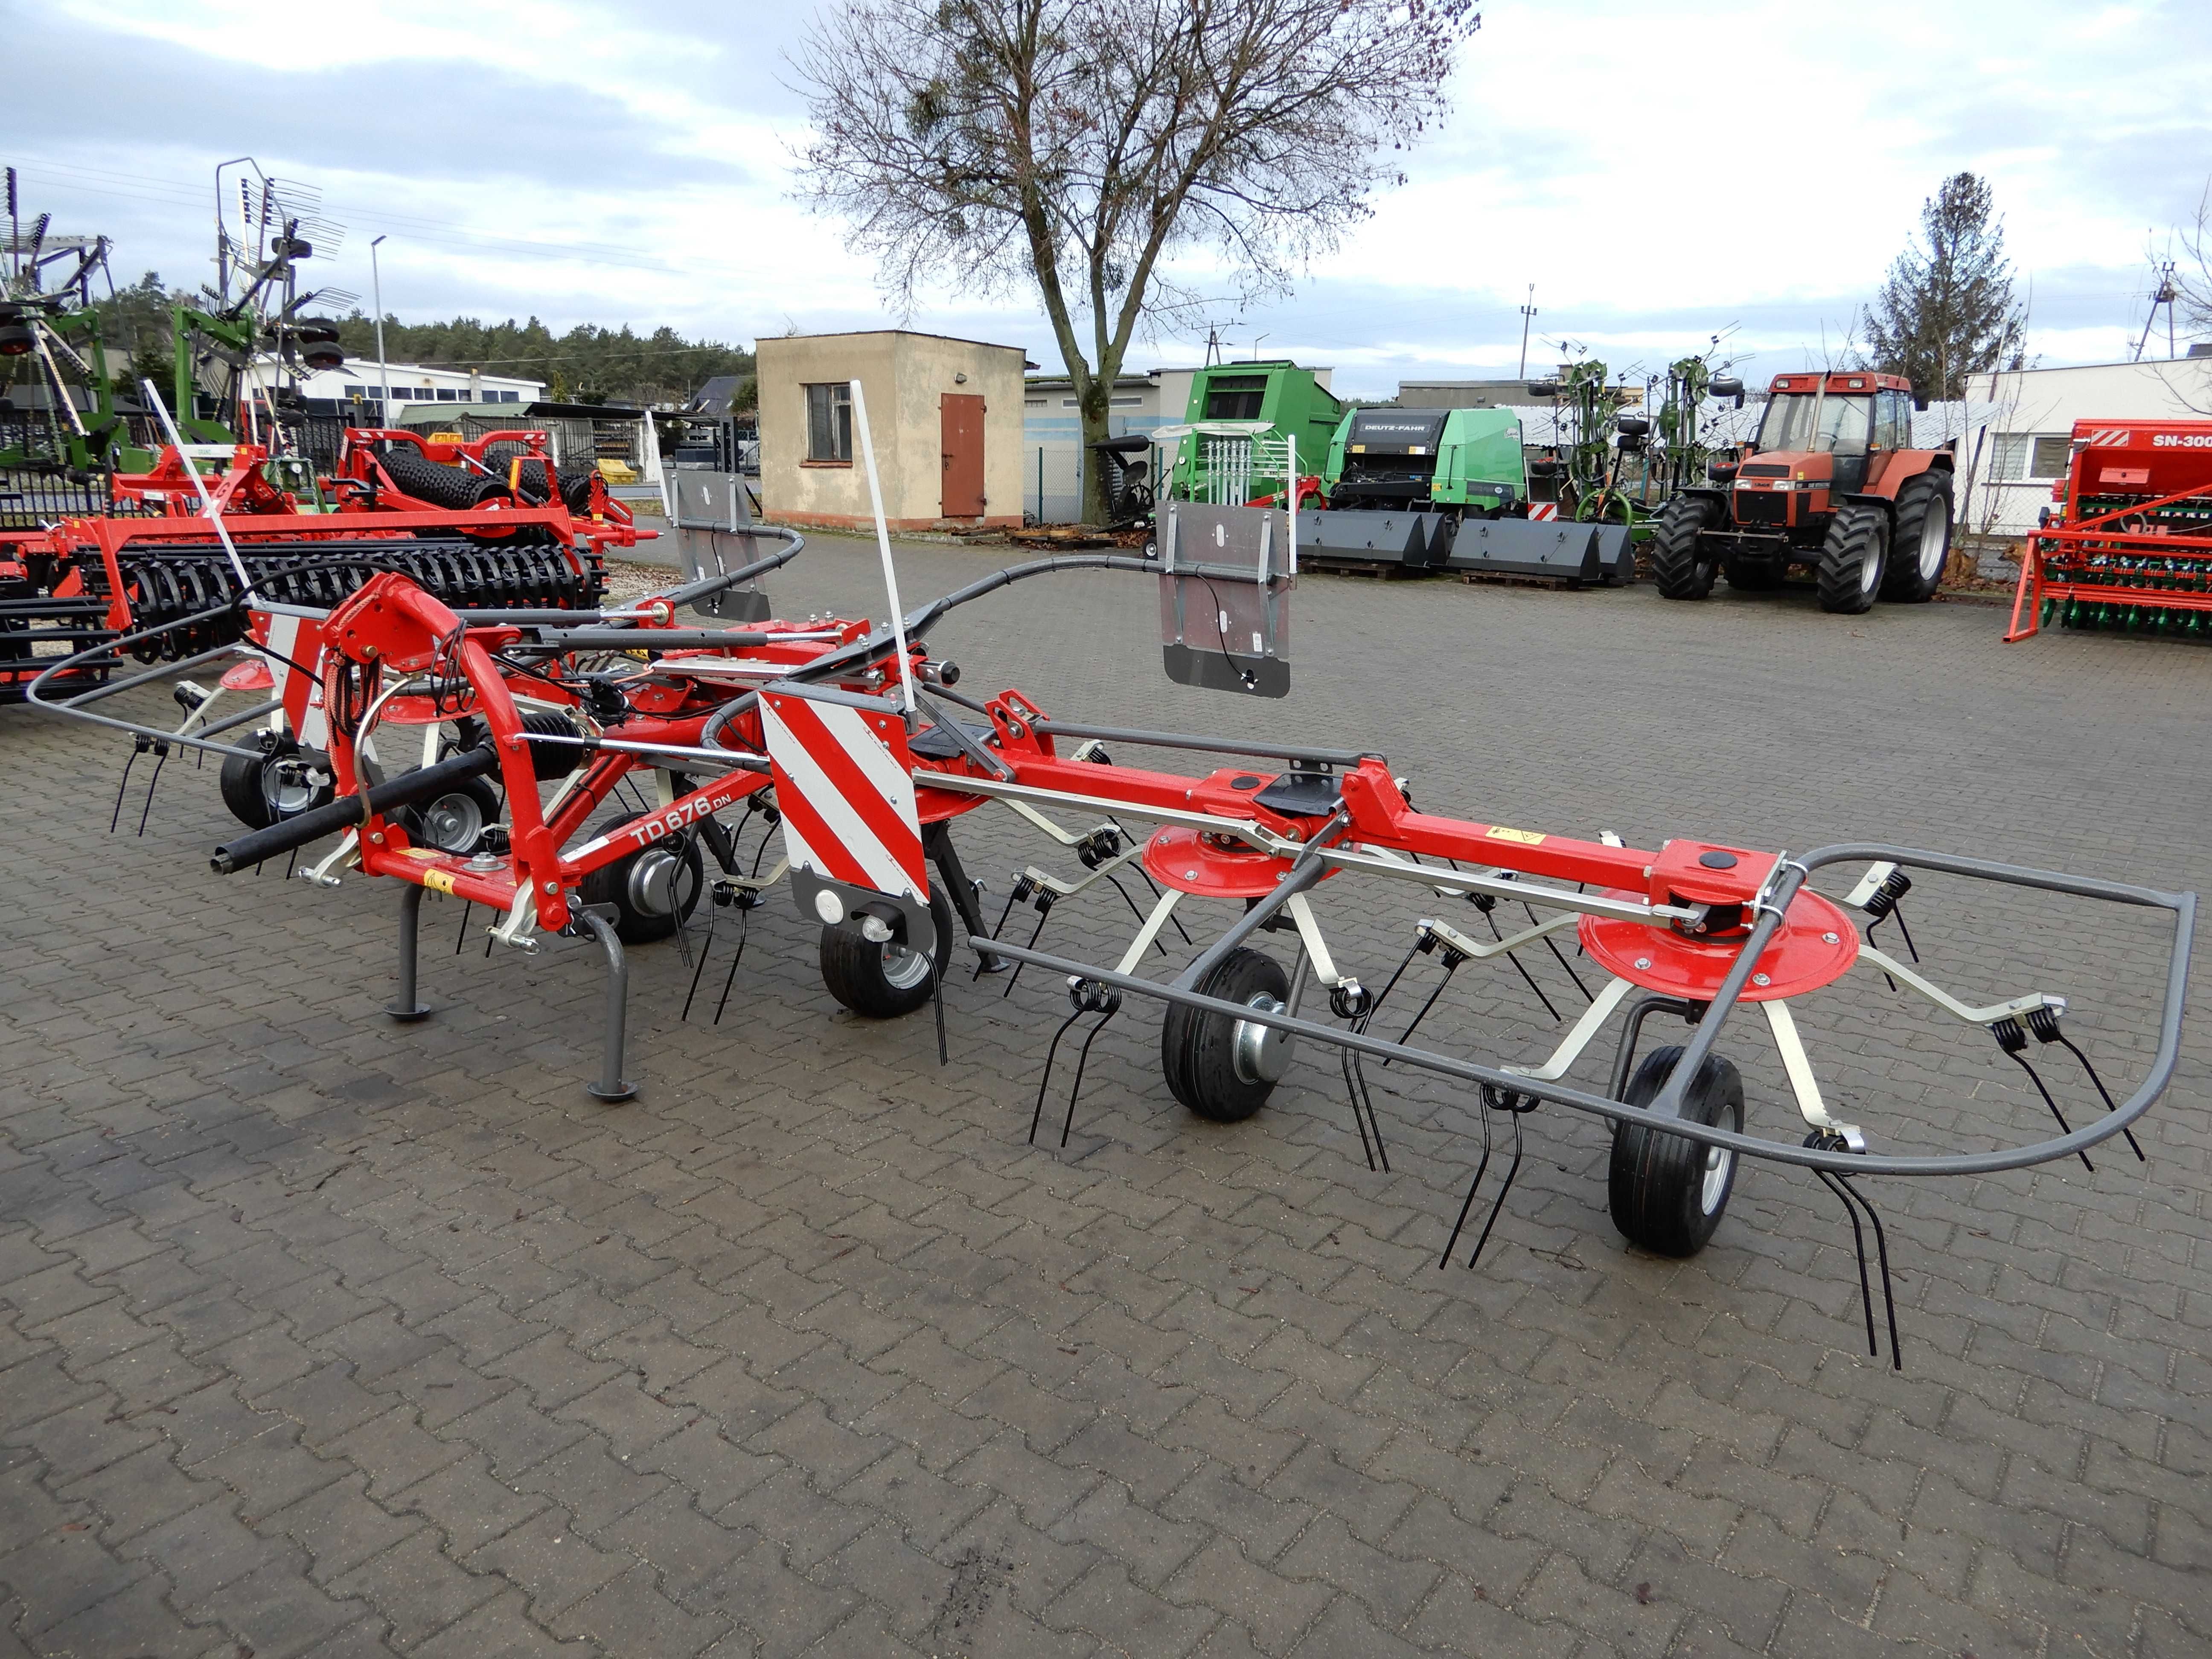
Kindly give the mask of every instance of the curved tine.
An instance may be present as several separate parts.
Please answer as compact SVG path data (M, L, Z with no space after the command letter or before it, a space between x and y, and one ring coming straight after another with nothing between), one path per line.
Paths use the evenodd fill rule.
M1364 1107L1368 1128L1372 1136L1376 1158L1383 1173L1390 1173L1391 1170L1377 1113L1372 1101L1371 1091L1364 1079L1363 1057L1354 1051L1344 1050L1350 1057L1353 1078L1358 1088L1358 1098L1355 1103L1355 1115L1361 1106Z
M1901 1370L1901 1358L1889 1261L1887 1251L1886 1233L1876 1209L1864 1194L1858 1192L1848 1176L1838 1175L1836 1178L1846 1193L1863 1208L1875 1232L1885 1300L1885 1310L1892 1345L1893 1370Z
M709 952L715 923L714 907L710 898L705 935L702 940L684 1003L679 1017L679 1023L686 1023Z
M2077 1059L2106 1104L2108 1113L2118 1109L2096 1069L2083 1051L2062 1034L2056 1038ZM2147 1162L2147 1158L2131 1129L2123 1129L2123 1133L2139 1160Z
M1408 1042L1414 1030L1431 1011L1448 987L1456 969L1456 965L1447 964L1442 978L1397 1040L1401 1046ZM1386 1069L1391 1061L1387 1055L1382 1061Z
M998 939L1003 931L1016 902L1015 892L1010 889L1009 896L1000 920L990 936L993 940ZM971 979L979 980L982 976L988 957L978 952L978 960ZM1020 965L1017 964L1017 973Z
M749 933L749 911L740 913L739 924L740 929L739 937L717 1006L713 1024L718 1027L724 1012L738 968L740 964Z
M1512 1113L1515 1139L1514 1154L1503 1183L1492 1206L1489 1217L1467 1264L1469 1269L1474 1268L1488 1241L1522 1163L1524 1150L1522 1123L1523 1113L1516 1110Z
M1863 1233L1857 1209L1846 1188L1841 1185L1839 1177L1825 1170L1815 1170L1815 1173L1844 1204L1853 1231L1870 1357L1879 1357L1874 1322Z
M1030 1144L1034 1145L1035 1133L1041 1122L1042 1109L1048 1087L1049 1079L1060 1041L1085 1011L1078 1007L1059 1027L1048 1048L1028 1138Z
M1039 909L1037 922L1026 948L1034 950L1048 918L1051 906L1048 904ZM1002 1000L1009 996L1020 975L1024 964L1017 962L1013 973L1009 975L1007 982L1001 994Z
M1457 1240L1462 1231L1491 1158L1492 1145L1490 1109L1486 1103L1478 1106L1483 1133L1483 1152L1462 1206L1438 1264L1440 1271L1448 1267Z
M2034 1068L2023 1054L2000 1049L2022 1067L2028 1075L2059 1125L2063 1133L2071 1133L2070 1127L2064 1115ZM2086 1170L2094 1173L2094 1167L2085 1150L2076 1152Z
M1366 1123L1361 1109L1359 1097L1354 1081L1352 1066L1353 1050L1340 1048L1339 1051L1341 1073L1353 1114L1367 1166L1371 1172L1376 1168L1375 1157L1370 1145Z
M1544 942L1581 994L1585 997L1586 1002L1595 1000L1559 948L1555 939L1546 934ZM1539 921L1530 905L1523 900L1523 908L1532 926L1537 925Z
M1387 981L1370 1004L1367 1012L1359 1018L1353 1029L1364 1032L1383 1002L1395 988L1419 950L1419 939L1417 933L1415 944L1409 948Z
M1138 904L1116 876L1109 873L1105 878L1124 899L1133 913L1141 922L1146 919L1146 913ZM1168 948L1156 935L1153 943L1164 957L1170 957Z
M1109 1006L1096 1025L1087 1034L1079 1049L1078 1065L1073 1085L1060 1144L1063 1148L1066 1146L1091 1048L1097 1036L1119 1010L1121 1005L1117 1000Z

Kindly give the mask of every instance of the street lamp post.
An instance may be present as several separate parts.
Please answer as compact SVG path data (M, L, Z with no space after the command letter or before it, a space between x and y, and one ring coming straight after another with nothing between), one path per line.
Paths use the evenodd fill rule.
M370 244L372 261L373 301L375 311L375 329L380 370L380 426L390 427L388 364L386 356L384 330L384 311L380 297L380 275L377 250L386 236L379 234Z

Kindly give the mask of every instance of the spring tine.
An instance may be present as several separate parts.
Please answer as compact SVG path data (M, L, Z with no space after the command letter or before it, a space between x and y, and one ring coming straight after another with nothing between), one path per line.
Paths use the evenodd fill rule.
M688 1022L688 1016L698 988L708 956L714 926L714 918L710 906L706 937L702 941L697 955L686 999L679 1016L679 1023Z
M1028 948L1034 951L1049 915L1050 908L1048 904L1040 908L1037 923L1028 943ZM1001 994L1002 1000L1008 996L1017 982L1024 964L1018 963L1012 973L1009 975L1007 983Z
M1376 1170L1376 1166L1352 1073L1352 1050L1341 1047L1339 1050L1341 1073L1344 1079L1366 1163L1370 1172Z
M1016 902L1016 890L1010 890L1009 896L999 921L990 936L994 940L1001 935ZM979 954L977 963L971 976L971 980L980 980L984 971L984 965L987 959Z
M1595 1000L1551 935L1546 935L1545 943L1588 1003ZM1523 901L1523 908L1532 926L1536 925L1539 921L1531 906Z
M1502 1212L1503 1207L1522 1164L1524 1149L1522 1123L1522 1113L1516 1110L1513 1115L1515 1138L1514 1155L1498 1193L1492 1203L1488 1218L1467 1264L1470 1270L1475 1266Z
M465 908L457 934L456 946L453 954L457 957L460 955L465 945L467 935L467 927L472 914L473 902L465 902Z
M1146 913L1127 891L1117 877L1109 874L1105 878L1124 899L1133 913L1141 922L1145 918ZM1170 955L1165 944L1155 936L1154 946L1164 957Z
M1361 1017L1355 1028L1364 1032L1376 1012L1397 985L1419 950L1419 939L1417 933L1416 943L1410 947L1380 992L1376 996L1366 1014Z
M294 848L288 855L288 861L285 878L289 881L293 875L296 860L298 848Z
M1507 957L1545 1007L1555 1024L1560 1023L1561 1017L1554 1006L1516 952L1507 951ZM1502 942L1502 935L1492 913L1486 912L1485 915L1495 939Z
M2023 1054L2000 1048L2025 1070L2061 1127L2062 1133L2070 1133L2070 1127L2065 1116L2031 1062L2027 1061ZM2085 1150L2077 1153L2086 1170L2093 1173L2094 1168Z
M1486 1103L1479 1108L1483 1133L1483 1151L1475 1173L1438 1264L1440 1271L1448 1267L1457 1240L1462 1231L1492 1155L1492 1129L1489 1109Z
M1084 1010L1078 1007L1059 1027L1048 1047L1028 1138L1030 1144L1033 1146L1056 1055L1057 1048L1068 1030L1080 1018Z
M1893 1370L1901 1371L1901 1354L1894 1305L1891 1270L1887 1252L1886 1234L1877 1211L1869 1200L1854 1186L1848 1176L1838 1174L1835 1178L1847 1195L1864 1209L1875 1237L1881 1275L1884 1291L1885 1310L1892 1346Z
M143 837L152 802L168 752L167 743L157 743L155 746L156 763L150 779L137 831L137 836Z
M934 950L928 958L929 980L940 1067L950 1064L946 1031L946 1020L943 988L945 975L939 967ZM946 941L939 939L938 945L940 950Z
M1060 1145L1064 1150L1067 1143L1091 1044L1118 1011L1120 1004L1118 998L1108 1006L1101 1018L1087 1035L1079 1049L1078 1065L1072 1087Z
M1364 1079L1363 1058L1356 1053L1346 1051L1350 1055L1352 1075L1358 1088L1358 1098L1355 1102L1355 1116L1364 1103L1369 1128L1373 1139L1376 1157L1383 1173L1389 1173L1391 1170L1377 1115L1372 1101L1371 1093Z
M718 1004L713 1024L718 1027L724 1012L749 933L749 912L741 912L739 937Z
M1844 1203L1854 1234L1863 1302L1870 1356L1878 1358L1879 1354L1871 1304L1871 1299L1863 1237L1857 1208L1838 1177L1830 1171L1820 1170L1814 1171Z
M1912 960L1917 963L1920 961L1917 949L1903 915L1900 900L1893 908L1892 914L1895 918L1899 929Z
M2081 1064L2106 1105L2108 1113L2118 1109L2109 1092L2087 1056L2069 1039L2059 1034L2056 1039L2071 1052ZM2122 1132L2129 1145L2141 1161L2148 1161L2131 1129L2124 1128Z
M1437 984L1398 1039L1401 1046L1409 1040L1413 1031L1433 1007L1449 985L1458 965L1447 959L1443 975ZM1390 1062L1387 1055L1382 1063L1387 1067Z
M143 750L139 744L136 744L127 759L118 783L118 789L111 820L110 834L114 834L119 823L119 814L127 788L128 780L137 755Z
M1866 943L1869 947L1874 945L1873 933L1881 919L1877 917L1869 922L1863 933ZM1883 975L1886 986L1893 994L1897 993L1898 988L1894 979L1885 971Z

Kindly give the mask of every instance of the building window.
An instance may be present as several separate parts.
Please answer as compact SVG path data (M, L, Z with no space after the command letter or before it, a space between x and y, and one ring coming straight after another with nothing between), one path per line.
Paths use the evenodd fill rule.
M1109 406L1120 407L1138 406L1144 401L1140 395L1109 398Z
M2012 482L2053 480L2066 475L2070 459L2071 438L2063 434L1994 434L1991 476L1998 481Z
M805 384L808 438L807 459L817 464L850 464L852 458L852 416L849 382Z
M461 392L456 388L437 388L435 395L438 401L459 401L462 397Z

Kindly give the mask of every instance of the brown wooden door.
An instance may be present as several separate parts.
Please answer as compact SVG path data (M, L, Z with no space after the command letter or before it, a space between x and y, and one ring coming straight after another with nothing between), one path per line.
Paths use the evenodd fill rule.
M941 516L947 519L975 519L986 514L984 433L985 399L978 394L947 394L941 397Z

